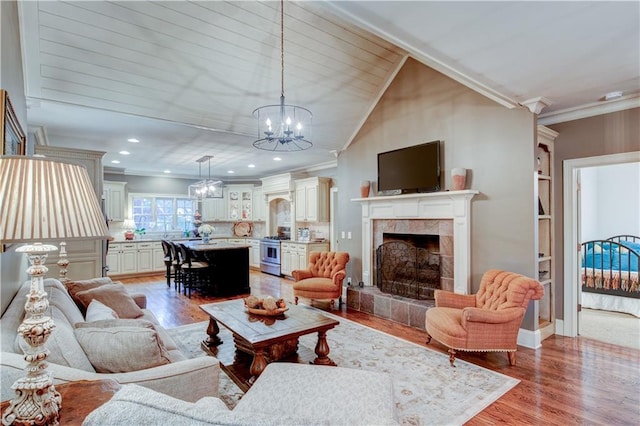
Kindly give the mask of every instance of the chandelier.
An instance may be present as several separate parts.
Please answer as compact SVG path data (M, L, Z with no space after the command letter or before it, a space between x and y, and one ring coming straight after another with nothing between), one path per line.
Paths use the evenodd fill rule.
M193 184L189 185L188 190L188 198L200 200L208 198L222 198L222 181L218 180L211 180L210 161L213 156L211 155L206 155L196 160L199 164L199 176L201 179L201 167L203 162L208 162L209 174L207 179L203 179Z
M265 105L254 110L253 114L258 123L258 140L253 142L253 146L259 149L270 151L301 151L309 148L313 145L310 140L312 113L307 108L285 104L284 87L284 0L281 0L281 95L279 104Z

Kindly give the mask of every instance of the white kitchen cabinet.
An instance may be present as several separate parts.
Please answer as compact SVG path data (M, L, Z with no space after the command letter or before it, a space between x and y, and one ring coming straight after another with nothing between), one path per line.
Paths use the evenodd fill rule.
M164 255L160 241L134 241L126 242L110 243L108 253L106 259L109 267L108 276L155 272L156 271L164 271L165 267L164 262Z
M254 221L266 221L266 216L267 204L265 200L264 194L261 187L253 188L253 210L252 215Z
M229 185L226 187L228 196L228 213L227 218L232 221L243 220L253 220L253 186L247 186Z
M312 251L329 251L329 244L324 242L316 243L282 242L281 245L281 274L291 276L291 271L298 269L306 269L309 262L309 256Z
M121 273L120 262L120 252L119 254L120 249L119 244L109 244L109 250L106 256L106 265L108 268L107 275L117 275Z
M120 269L119 274L130 274L137 273L138 269L137 260L137 243L121 243L121 249L119 253L120 259L119 263Z
M296 246L292 243L288 243L282 242L281 245L280 259L281 261L281 274L291 276L292 266L292 261L293 257L297 257Z
M162 242L153 242L152 245L152 252L153 250L152 261L153 264L152 269L155 271L165 271L166 267L164 260L164 251L162 247Z
M250 242L251 246L249 259L250 267L257 269L260 269L261 254L260 247L260 239L251 239Z
M125 221L126 201L125 190L126 182L116 182L104 181L103 189L105 200L105 212L109 221Z
M295 181L295 219L299 222L329 222L329 191L331 178L313 177L312 178L300 179Z
M223 198L211 198L203 199L201 204L201 208L202 220L206 222L215 221L223 221L227 220L227 193L226 189L223 189Z
M153 258L153 242L138 242L137 245L137 253L136 257L137 267L137 273L146 272L150 272L154 270L153 265L154 265Z

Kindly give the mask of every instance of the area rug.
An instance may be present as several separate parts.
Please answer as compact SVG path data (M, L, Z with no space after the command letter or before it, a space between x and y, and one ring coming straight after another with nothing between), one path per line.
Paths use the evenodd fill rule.
M341 322L339 326L327 332L327 339L330 349L330 358L342 367L388 372L393 378L396 410L400 423L404 425L462 425L516 385L519 380L492 371L458 359L455 368L450 367L447 355L342 318L325 313ZM206 334L207 321L167 330L186 355L192 357L205 356L199 345ZM223 399L231 409L242 395L242 391L221 371L220 394ZM318 336L314 334L300 337L300 345L313 350ZM220 326L223 341L232 342L231 332Z

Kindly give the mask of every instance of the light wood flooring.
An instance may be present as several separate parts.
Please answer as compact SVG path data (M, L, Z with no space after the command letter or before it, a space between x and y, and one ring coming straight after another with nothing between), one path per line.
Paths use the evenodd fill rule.
M521 380L518 385L467 423L473 425L515 424L520 425L569 425L578 424L601 425L623 425L640 424L640 351L582 337L574 338L552 336L542 342L542 347L537 350L520 347L517 354L517 366L510 367L505 353L460 353L458 358ZM223 299L193 295L191 299L167 287L163 276L133 278L121 280L133 290L147 294L148 305L164 327L172 327L207 320L208 316L199 309L199 305ZM332 313L421 345L425 344L425 332L349 309L343 304L342 310ZM291 294L291 281L252 271L250 275L252 294L289 298ZM427 347L446 355L446 348L433 340Z

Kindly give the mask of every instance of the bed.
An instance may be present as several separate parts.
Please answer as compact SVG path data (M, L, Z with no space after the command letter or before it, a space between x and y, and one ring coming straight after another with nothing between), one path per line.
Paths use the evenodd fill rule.
M582 283L582 307L628 313L640 317L640 288L638 268L640 257L640 237L629 235L619 235L603 240L595 240L582 243L581 279Z

